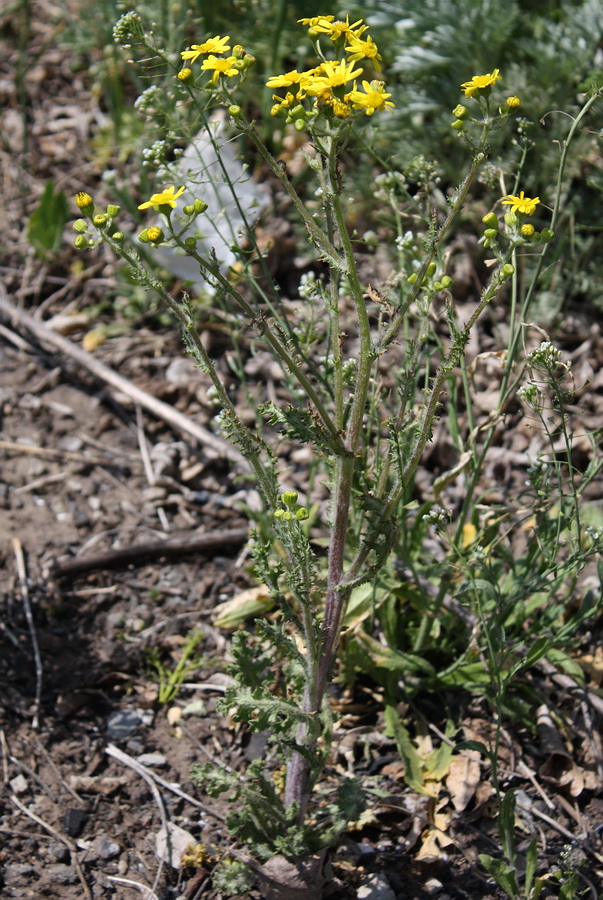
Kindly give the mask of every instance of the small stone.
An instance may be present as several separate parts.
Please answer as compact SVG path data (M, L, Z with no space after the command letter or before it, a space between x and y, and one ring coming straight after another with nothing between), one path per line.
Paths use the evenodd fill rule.
M44 871L44 876L46 880L53 884L59 884L64 885L77 883L79 879L76 871L74 867L62 864L53 864L46 867Z
M84 810L76 808L70 808L65 811L63 822L64 831L71 837L77 837L80 833L88 816Z
M137 757L137 761L143 765L149 767L161 768L167 766L167 759L161 752L148 752L142 754Z
M62 841L51 840L46 846L47 855L53 860L58 863L62 863L67 861L69 857L69 851L66 845Z
M166 830L163 826L156 835L156 853L158 857L177 869L181 868L181 859L188 846L197 842L193 835L189 832L172 823L168 823L169 835L169 846L168 843ZM170 857L170 848L171 850L171 860Z
M12 884L10 883L19 879L19 878L26 877L34 873L34 866L26 863L13 863L5 866L3 874L7 884Z
M20 774L11 779L9 783L13 791L17 794L21 794L25 793L28 789L28 783L26 778L21 774Z
M110 714L107 720L106 729L107 739L115 741L123 740L133 735L142 723L141 717L137 711L127 710L119 710Z
M425 882L424 888L430 895L434 896L442 891L444 886L437 878L430 878Z
M110 839L105 836L99 836L92 842L92 851L100 858L104 860L108 860L118 856L121 852L121 847L117 842Z
M359 900L396 900L395 894L391 888L385 876L378 874L372 874L363 879L356 895Z

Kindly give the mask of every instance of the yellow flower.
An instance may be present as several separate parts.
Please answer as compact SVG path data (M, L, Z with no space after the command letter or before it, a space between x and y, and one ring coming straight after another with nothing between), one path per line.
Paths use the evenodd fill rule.
M317 74L308 79L308 84L303 86L308 94L323 94L326 88L341 87L361 74L363 69L354 69L354 62L347 62L343 59L336 65L329 61L324 62L315 70Z
M94 209L93 199L88 193L81 191L75 194L75 202L78 208L87 213L91 214Z
M516 108L521 105L521 101L519 97L515 96L511 96L506 99L506 104L508 108Z
M524 191L521 191L519 196L513 195L506 195L502 200L502 205L511 205L511 213L519 213L531 216L540 202L539 196L533 199L524 196Z
M502 78L499 74L499 68L493 70L493 73L480 76L473 76L471 80L462 84L461 87L466 97L471 97L477 90L481 90L493 86L498 80L502 80Z
M369 27L363 24L363 19L360 19L351 25L349 23L349 16L346 16L346 21L333 21L333 17L320 17L318 22L313 26L313 30L319 33L323 33L329 35L331 40L334 42L344 35L350 35L357 34L358 37Z
M213 70L212 83L216 83L220 75L224 75L230 77L235 76L239 74L239 70L232 65L237 61L233 55L225 58L218 58L211 54L203 63L201 69L210 71Z
M370 82L363 80L362 84L365 94L355 88L344 97L345 101L352 103L355 109L363 109L369 117L376 111L394 108L394 103L388 100L392 93L385 92L385 83L374 80Z
M307 18L302 18L296 21L301 24L306 25L310 28L315 28L318 23L325 22L332 22L335 18L333 14L328 16L319 16Z
M191 50L183 51L181 54L182 59L189 60L193 63L203 54L219 54L228 52L231 48L227 44L230 39L230 36L220 37L219 35L208 40L204 43L200 45L192 45Z
M350 34L348 38L349 43L345 47L346 52L353 54L349 58L350 61L356 61L364 58L371 59L376 70L381 72L381 67L380 63L382 59L377 46L369 35L366 40L362 39L354 34Z
M288 87L295 84L300 84L302 79L313 72L314 70L310 72L303 72L301 73L295 70L290 71L290 72L275 76L271 76L266 83L267 86L271 88Z
M145 202L138 207L140 210L152 207L157 210L162 206L168 206L174 209L177 205L176 200L184 191L184 186L180 187L175 193L175 187L172 186L161 192L152 195L149 201Z
M334 101L332 105L332 109L335 116L339 118L348 118L351 112L349 105L340 101Z

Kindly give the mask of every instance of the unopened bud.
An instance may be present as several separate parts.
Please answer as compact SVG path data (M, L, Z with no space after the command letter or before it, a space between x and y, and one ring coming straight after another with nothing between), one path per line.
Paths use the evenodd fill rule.
M463 121L459 119L456 119L455 121L451 123L451 128L456 131L458 132L462 132L463 131L465 126L464 125Z
M427 273L426 273L428 277L432 277L434 276L437 269L437 264L433 261L431 262L430 262L427 268Z
M554 237L554 233L551 229L547 228L543 228L540 234L541 240L545 243L552 241Z
M510 227L516 225L518 220L516 214L511 212L507 212L504 217L505 224Z
M113 240L117 243L122 243L124 240L124 234L119 231L115 231L111 236Z
M165 236L163 231L160 227L156 226L152 226L147 229L146 236L147 234L147 240L152 243L156 244L164 240Z
M189 68L185 67L178 72L177 77L181 82L186 84L190 83L194 81L194 75L193 71Z
M515 267L512 264L508 263L502 266L501 272L504 277L509 277L513 275L515 271Z
M115 218L120 212L120 206L113 204L109 204L107 207L107 215L112 218Z
M418 273L414 273L410 275L408 279L408 283L412 285L412 284L416 283L418 277Z
M306 123L304 119L299 119L299 118L294 121L294 127L296 131L300 132L304 131L306 127Z
M446 275L444 275L441 280L442 289L447 289L452 286L453 282L453 280L450 276Z
M488 212L482 219L482 223L489 228L498 228L498 218L494 212Z
M88 223L84 219L78 218L80 219L75 220L72 227L78 234L83 234L87 231L88 227Z
M92 198L88 193L84 192L78 192L75 196L75 201L78 208L82 210L82 212L88 215L92 215L94 210L94 206Z
M309 518L309 513L306 507L301 507L297 509L295 515L298 521L303 521Z
M78 234L74 241L74 245L77 250L82 250L88 247L88 241L86 237L82 234Z
M455 119L461 120L466 119L469 115L469 109L462 104L458 104L452 111L452 114L457 118Z
M521 236L525 239L529 239L533 237L535 233L535 229L533 225L528 223L522 225L520 230Z
M497 238L498 234L498 229L492 228L488 228L484 230L484 235L487 239L491 240L495 240Z
M191 236L185 238L184 243L186 248L191 251L195 251L197 244L197 239Z
M199 214L205 212L208 207L207 203L199 199L195 199L193 206L194 212Z
M238 105L234 104L228 107L228 112L231 117L236 119L240 117L242 112L241 107Z
M103 229L107 225L108 218L106 214L95 214L92 220L95 227Z
M298 495L296 491L290 490L284 492L281 497L283 504L288 507L292 507L297 503Z

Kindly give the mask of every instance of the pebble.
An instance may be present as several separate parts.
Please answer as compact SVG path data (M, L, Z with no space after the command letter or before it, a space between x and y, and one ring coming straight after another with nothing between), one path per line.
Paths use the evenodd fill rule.
M181 868L181 859L183 854L189 845L195 845L197 842L193 835L189 832L172 823L168 823L169 835L169 848L165 826L161 828L155 837L156 847L156 853L159 858L171 863L172 867L177 869ZM169 857L170 847L171 847L171 861Z
M28 789L28 783L26 778L21 774L20 774L11 779L9 783L13 791L17 794L21 794L25 793Z
M363 879L357 891L357 895L358 900L397 900L395 895L384 875L372 874Z
M137 761L143 765L150 767L160 768L167 766L167 759L161 752L147 752L137 756Z
M142 718L137 711L129 710L119 710L110 714L107 720L106 727L107 739L115 741L123 740L133 735L142 723Z
M62 841L50 840L46 846L46 852L48 856L56 862L59 863L65 862L69 857L69 851L66 845Z
M97 836L93 842L91 849L99 858L106 860L112 859L121 853L121 847L116 841L112 840L105 836Z
M60 884L64 885L78 882L78 876L74 867L62 864L53 864L45 867L44 874L46 880L53 884Z
M34 872L34 869L33 865L24 863L15 863L9 864L4 868L4 876L7 883L9 883L22 877L26 877Z

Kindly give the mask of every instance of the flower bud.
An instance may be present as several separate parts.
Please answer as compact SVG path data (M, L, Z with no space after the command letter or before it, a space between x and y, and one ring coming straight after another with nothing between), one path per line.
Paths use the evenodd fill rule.
M506 98L505 104L508 109L515 109L521 105L521 100L516 96L514 95Z
M147 229L146 235L148 241L154 244L159 243L165 239L165 236L163 231L160 227L156 226L152 226Z
M306 507L299 507L295 514L298 521L303 521L309 518L309 513Z
M462 104L458 104L452 111L452 114L457 118L455 119L461 120L466 119L469 115L469 109Z
M244 59L235 59L232 64L232 68L240 72L244 71L248 67Z
M306 111L303 105L297 104L291 111L291 115L293 119L301 118L305 117Z
M504 217L505 224L510 227L516 225L518 220L516 214L511 212L507 212Z
M75 220L72 226L74 230L79 234L83 234L87 231L88 227L88 223L84 219L78 218L80 219Z
M494 212L488 212L482 219L482 223L489 228L498 228L498 218Z
M509 277L514 274L515 268L512 264L508 263L502 266L501 272L504 277Z
M199 199L195 199L193 204L194 212L200 214L206 211L208 207L207 203Z
M82 234L78 234L74 241L74 245L76 249L81 250L88 248L88 241L86 237Z
M498 234L498 229L492 228L488 228L484 230L484 235L487 239L491 240L495 240L497 238Z
M79 209L85 214L91 216L94 211L94 206L92 198L87 192L78 192L75 196L75 202Z
M183 207L183 213L188 216L192 215L195 211L194 207L192 204L188 204Z
M453 282L453 280L450 276L446 275L444 275L441 280L442 289L447 289L452 286Z
M281 497L281 500L285 506L290 507L294 506L297 502L298 496L298 492L291 490L284 492Z
M232 51L232 55L238 59L242 59L245 55L245 51L242 45L238 44L233 47Z
M139 234L138 237L138 241L142 243L147 243L149 242L148 233L148 229L144 228Z
M113 204L109 204L107 207L107 215L112 218L114 218L118 215L120 211L120 206Z
M253 55L246 53L243 59L244 64L245 62L245 67L247 68L251 66L256 63L256 59Z
M100 229L105 227L107 223L108 219L107 214L95 214L92 219L94 226Z
M418 273L414 273L409 276L408 281L409 284L415 284L418 278Z
M554 233L551 229L547 228L543 228L540 234L541 240L545 243L552 241L554 237Z
M521 236L525 239L529 239L533 237L535 233L535 229L533 225L528 223L522 225L520 230Z
M197 244L197 239L191 236L185 238L184 243L186 248L191 251L195 251Z
M426 273L428 277L432 277L434 276L437 269L437 264L433 261L431 262L430 262L427 269L427 273Z
M463 121L459 119L457 119L452 123L451 124L451 128L458 132L462 132L463 131L465 126L464 125Z
M238 105L234 104L228 107L228 112L231 117L235 119L240 117L242 112L241 107Z
M304 119L299 119L299 118L294 121L294 127L296 131L300 132L304 131L306 127L306 123Z
M194 75L193 71L189 68L185 67L177 73L177 77L182 83L187 84L194 82Z
M115 231L111 236L113 240L117 243L121 244L124 240L124 234L119 231Z

